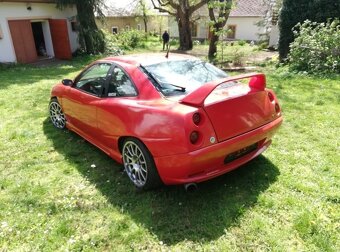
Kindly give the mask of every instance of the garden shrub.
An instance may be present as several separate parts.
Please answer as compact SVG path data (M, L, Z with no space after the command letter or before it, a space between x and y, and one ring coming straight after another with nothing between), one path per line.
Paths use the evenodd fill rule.
M238 43L238 45L243 46L247 43L245 40L240 40L236 43Z
M114 44L120 48L125 50L129 50L134 49L138 47L143 47L143 42L144 44L145 38L144 33L136 30L129 30L127 31L123 31L117 34L112 34L106 33L106 39L110 39L109 43L113 43Z
M258 50L264 50L268 48L268 46L269 46L267 41L262 41L264 42L260 42L258 45Z
M227 61L231 62L233 66L239 67L244 65L245 63L245 59L246 55L244 51L241 49L237 47L235 47L226 53L226 55Z
M119 47L119 43L118 40L116 36L106 31L102 30L103 33L105 37L105 53L111 55L120 55L124 53L122 49Z
M144 35L142 32L135 30L127 30L129 31L124 31L114 35L122 48L128 50L137 48L142 46L144 39Z
M340 0L287 0L283 0L282 8L281 8L279 20L280 37L279 40L279 48L280 60L283 61L287 58L289 51L289 47L290 43L294 41L294 36L292 30L295 25L308 19L314 22L326 22L330 18L336 18L340 17Z
M136 30L131 30L127 31L124 31L117 34L112 34L105 31L103 31L105 36L105 51L110 54L117 55L123 54L123 50L131 50L137 48L142 48L146 47L145 42L145 38L144 33Z
M304 23L296 25L293 31L294 32L295 40L290 44L289 63L290 69L295 71L306 72L315 74L340 73L340 23L338 19L324 23L318 23L307 20Z

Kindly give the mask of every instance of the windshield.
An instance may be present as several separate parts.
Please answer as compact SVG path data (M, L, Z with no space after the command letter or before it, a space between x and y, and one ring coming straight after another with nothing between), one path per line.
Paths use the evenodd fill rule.
M212 81L224 78L228 76L225 72L217 68L209 63L205 62L195 59L187 59L181 60L168 61L150 65L142 66L149 76L153 78L156 83L154 83L161 92L166 96L180 95L189 93L206 83Z

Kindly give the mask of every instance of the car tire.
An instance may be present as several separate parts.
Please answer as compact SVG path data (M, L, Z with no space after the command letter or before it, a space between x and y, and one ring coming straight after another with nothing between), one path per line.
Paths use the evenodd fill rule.
M63 111L57 99L58 98L53 98L50 100L49 107L49 113L51 121L54 126L59 129L64 129L66 126L66 119Z
M125 171L130 179L136 187L138 189L146 190L155 188L161 185L162 183L160 178L155 164L152 155L143 143L137 139L133 138L127 138L124 142L122 150L123 162L124 167Z

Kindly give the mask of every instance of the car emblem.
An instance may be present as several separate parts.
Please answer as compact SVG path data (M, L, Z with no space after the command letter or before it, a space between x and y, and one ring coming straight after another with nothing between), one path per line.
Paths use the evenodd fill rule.
M215 143L216 140L215 137L211 137L210 140L211 143Z

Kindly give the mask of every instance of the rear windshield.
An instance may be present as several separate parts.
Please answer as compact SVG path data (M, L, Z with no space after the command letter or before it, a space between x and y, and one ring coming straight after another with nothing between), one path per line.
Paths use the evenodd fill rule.
M217 68L209 63L194 59L186 59L184 60L168 61L150 65L142 66L143 69L149 76L152 80L155 86L166 96L181 95L189 93L206 83L212 81L224 78L228 76L225 72Z

